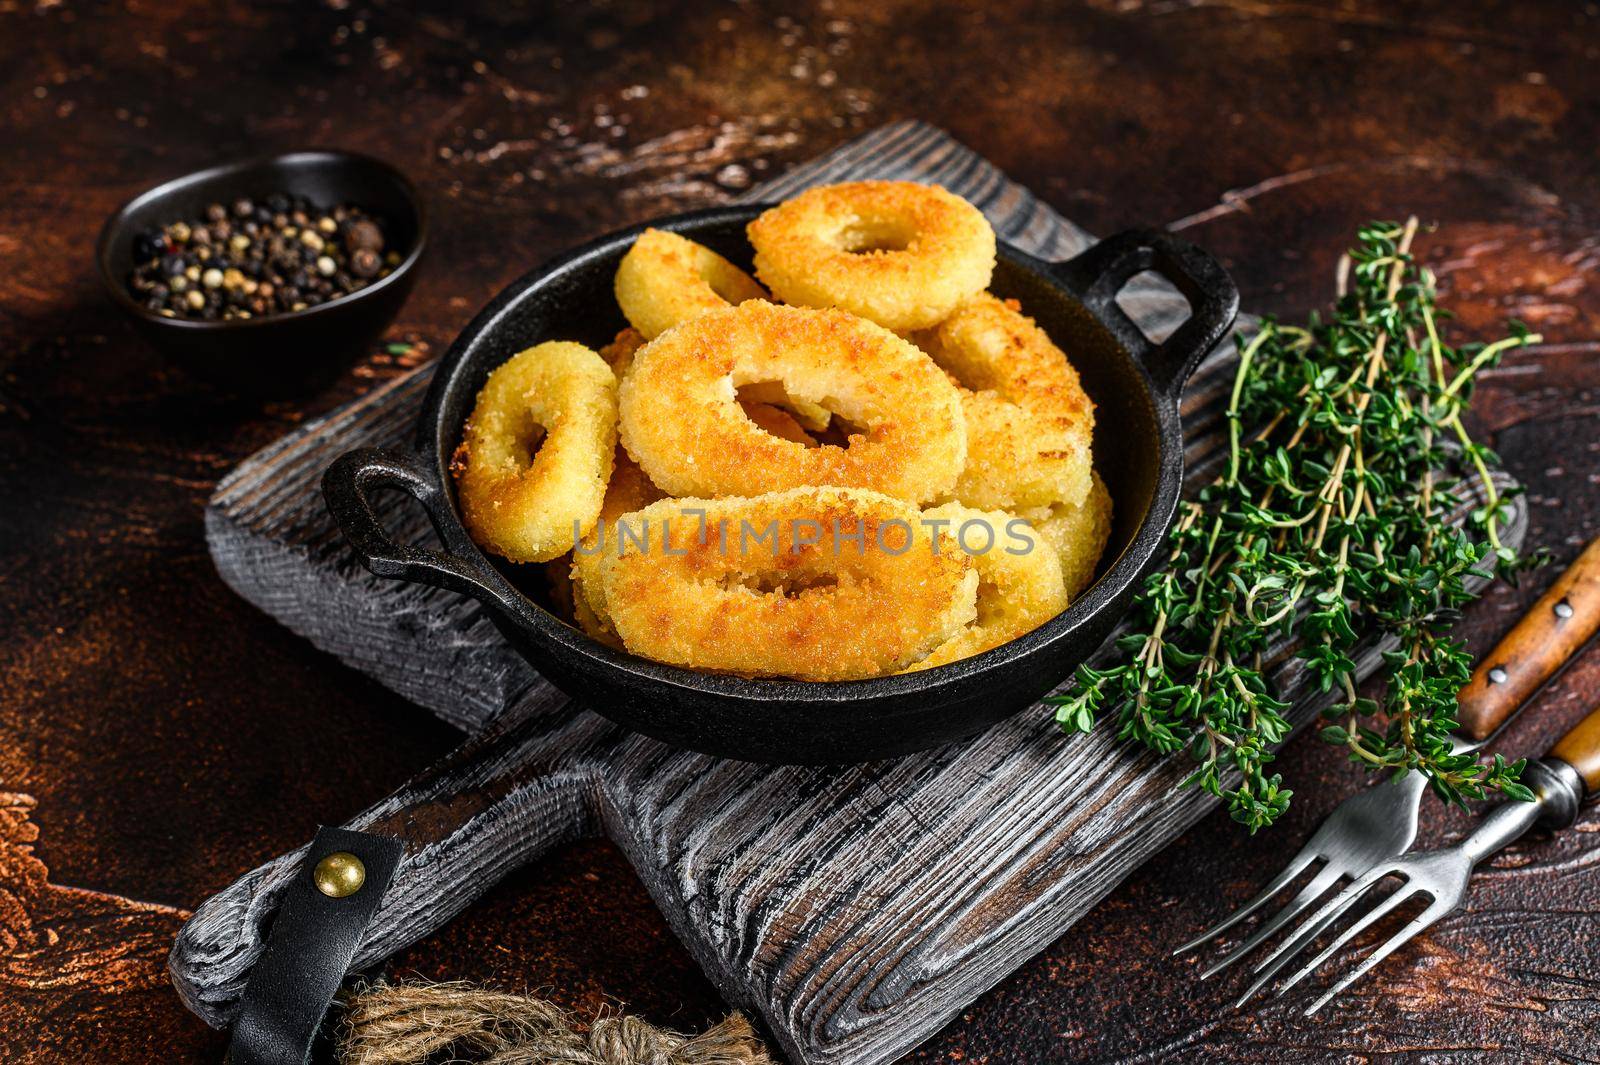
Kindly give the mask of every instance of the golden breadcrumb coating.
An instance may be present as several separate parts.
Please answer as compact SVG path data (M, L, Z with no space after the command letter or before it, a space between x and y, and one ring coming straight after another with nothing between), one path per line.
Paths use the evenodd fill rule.
M634 356L639 348L646 342L642 334L630 326L618 332L612 342L599 349L599 354L611 368L619 383L631 367Z
M611 471L616 440L617 382L611 370L595 351L573 342L547 342L521 352L492 372L479 394L452 462L464 521L475 542L512 561L524 563L550 561L574 547L575 527L580 534L592 529L598 517Z
M791 412L779 406L750 400L741 396L738 402L748 418L760 429L778 438L798 443L805 447L816 447L817 442Z
M739 268L711 250L674 233L649 228L640 235L619 264L614 284L616 298L629 322L649 341L673 326L747 300L768 298L765 290Z
M620 390L620 434L625 448L657 485L673 495L746 496L807 485L869 488L919 504L951 489L966 457L965 434L957 389L927 355L890 332L842 311L801 309L752 300L733 309L695 319L665 333L639 350ZM748 381L780 380L791 395L826 406L859 430L846 446L811 447L758 430L737 403L737 388Z
M864 181L813 188L763 213L747 226L758 277L784 302L800 306L843 309L897 332L929 328L989 285L996 258L996 237L987 219L973 205L939 187L908 182Z
M1017 304L984 293L965 304L937 327L914 335L912 339L963 386L962 406L968 432L968 461L948 498L974 507L1009 509L1043 506L1053 502L1081 503L1090 489L1094 409L1066 355L1033 320L1023 315Z
M614 646L621 646L609 621L599 574L600 558L606 547L616 544L616 523L630 513L640 510L663 497L663 493L653 484L619 446L616 450L613 470L595 528L585 535L573 552L570 571L573 594L573 613L580 626L591 635Z
M1091 584L1101 556L1110 537L1113 512L1112 498L1100 477L1095 473L1091 490L1083 503L1076 505L1060 503L1021 512L1039 535L1053 546L1061 560L1064 584L1070 597L1075 598Z
M1064 610L1070 601L1061 579L1061 566L1054 547L1013 515L1003 511L980 511L951 503L924 511L923 519L949 521L938 533L947 550L968 555L979 575L975 620L912 666L911 671L939 666L992 649L1028 633Z
M604 598L612 623L629 651L668 664L755 676L784 676L816 681L860 679L898 670L927 654L973 620L978 577L976 568L960 552L937 552L915 506L872 491L807 486L748 498L662 500L624 519L647 535L644 546L623 537L620 551L607 550L601 557Z

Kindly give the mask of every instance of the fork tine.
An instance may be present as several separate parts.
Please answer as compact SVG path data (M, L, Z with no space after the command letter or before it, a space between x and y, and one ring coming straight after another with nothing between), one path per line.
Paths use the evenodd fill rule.
M1400 886L1392 894L1344 931L1310 961L1286 981L1274 994L1282 995L1319 967L1336 952L1357 935L1393 910L1402 902L1420 893L1420 889L1413 888L1409 883Z
M1339 869L1330 864L1324 867L1315 878L1302 889L1291 901L1254 931L1249 937L1224 956L1213 963L1200 973L1200 979L1207 979L1231 965L1316 902L1336 883L1342 874Z
M1453 907L1441 900L1436 900L1431 905L1381 946L1368 955L1361 963L1326 992L1304 1011L1305 1017L1314 1014L1335 997L1400 947L1437 921Z
M1281 943L1254 970L1260 975L1235 1002L1235 1008L1240 1007L1260 990L1286 964L1312 942L1320 932L1354 903L1373 883L1391 873L1391 868L1380 866L1369 871L1353 882L1309 918L1298 932Z
M1234 912L1173 951L1174 956L1183 954L1220 935L1251 915L1320 856L1308 846L1301 851L1281 872L1252 899Z

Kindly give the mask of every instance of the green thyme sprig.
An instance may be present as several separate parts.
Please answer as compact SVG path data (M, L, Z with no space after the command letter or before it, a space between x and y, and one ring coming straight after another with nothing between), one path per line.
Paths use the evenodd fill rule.
M1493 792L1532 797L1517 781L1523 762L1482 761L1451 746L1458 691L1470 675L1470 656L1448 632L1461 606L1472 598L1464 581L1482 563L1507 571L1520 563L1499 533L1511 500L1490 479L1496 456L1472 439L1462 420L1476 379L1509 349L1540 340L1517 324L1507 339L1452 349L1441 340L1433 276L1409 254L1417 223L1367 225L1340 269L1340 297L1326 322L1314 315L1304 328L1267 319L1242 345L1227 415L1230 441L1225 471L1179 512L1167 565L1147 579L1131 613L1132 631L1116 644L1127 660L1106 669L1081 667L1068 694L1051 698L1061 728L1083 732L1107 718L1121 736L1167 755L1185 751L1199 766L1186 781L1224 799L1233 817L1254 832L1282 815L1292 795L1270 765L1290 726L1267 678L1264 657L1281 638L1292 636L1299 659L1319 690L1331 698L1321 736L1373 771L1423 772L1441 798L1458 803ZM1357 693L1354 656L1360 642L1372 634L1390 637L1397 648L1383 656L1375 699ZM1461 506L1456 469L1477 480L1485 501L1462 527L1447 520Z

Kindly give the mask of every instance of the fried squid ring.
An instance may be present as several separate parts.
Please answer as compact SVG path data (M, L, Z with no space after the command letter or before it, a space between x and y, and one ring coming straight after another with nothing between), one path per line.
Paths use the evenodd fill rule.
M738 399L747 416L759 426L774 435L810 446L816 443L808 431L822 431L828 427L832 416L827 409L789 396L780 382L757 382L741 386L738 390ZM611 343L600 349L599 353L611 367L620 383L632 365L634 355L646 341L637 329L630 327L619 332Z
M992 649L1028 633L1066 608L1069 599L1061 578L1061 565L1053 546L1024 523L1005 511L979 511L956 504L946 504L923 512L923 522L949 522L937 531L943 549L970 557L979 577L975 619L907 671L914 671L947 664Z
M604 600L612 622L628 651L674 665L754 676L784 676L817 681L860 679L904 668L973 620L978 573L964 555L936 551L915 507L876 492L810 486L748 498L663 500L623 519L646 531L643 545L623 537L619 550L602 554Z
M711 250L674 233L649 228L640 235L619 264L614 283L616 299L629 322L649 341L673 326L748 300L767 298L767 293L743 271Z
M519 353L491 373L478 397L450 466L457 482L464 523L475 542L513 562L541 562L556 558L573 547L575 528L587 533L598 518L612 468L616 437L617 383L610 369L595 352L577 343L547 342Z
M567 620L574 619L576 612L573 583L571 579L571 571L573 560L572 554L568 553L545 563L544 569L550 600L557 614Z
M941 188L908 182L866 181L813 188L761 214L746 227L759 278L784 302L801 306L841 308L897 332L931 327L989 284L996 257L996 237L987 219L973 205Z
M949 498L982 509L1013 509L1037 507L1057 502L1081 504L1091 487L1094 408L1065 354L1033 320L1021 314L1017 304L985 293L966 303L934 329L913 335L913 340L964 387L962 406L968 434L968 461Z
M815 443L808 431L822 431L828 427L832 416L826 408L790 397L779 381L747 383L738 389L738 398L747 415L760 426L775 435L811 446ZM630 327L618 333L612 342L601 349L600 354L612 368L620 383L631 367L635 353L647 341L637 329Z
M1021 512L1040 536L1054 547L1061 561L1063 582L1069 597L1074 599L1092 583L1098 563L1110 536L1113 507L1111 496L1101 478L1095 473L1090 491L1083 503L1076 505L1060 503Z
M642 334L631 326L617 333L613 341L600 349L599 354L611 368L619 383L631 367L634 356L639 348L646 342Z
M836 310L809 310L753 301L676 327L640 349L620 391L621 438L627 450L656 484L672 495L749 496L806 485L868 488L918 504L950 490L965 460L966 444L958 391L941 370L915 346L866 321ZM737 388L748 381L780 380L790 395L826 406L855 428L847 446L808 447L757 430L735 400Z
M620 650L622 646L614 631L595 614L588 599L579 592L572 576L575 555L570 553L544 564L552 602L561 617L597 641Z
M574 548L570 565L573 616L580 626L588 635L612 646L620 647L621 643L609 620L600 577L600 560L607 546L617 543L617 524L631 513L637 511L662 498L662 494L622 449L616 448L613 468L596 525Z

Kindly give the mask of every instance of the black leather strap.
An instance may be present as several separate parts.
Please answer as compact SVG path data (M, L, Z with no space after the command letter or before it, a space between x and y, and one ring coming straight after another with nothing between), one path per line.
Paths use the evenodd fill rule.
M245 988L229 1048L230 1065L309 1065L323 1017L343 980L404 850L401 840L321 826L299 871L286 889L269 937ZM365 868L365 880L357 891L342 898L330 897L317 887L312 874L322 859L339 851L355 855Z

